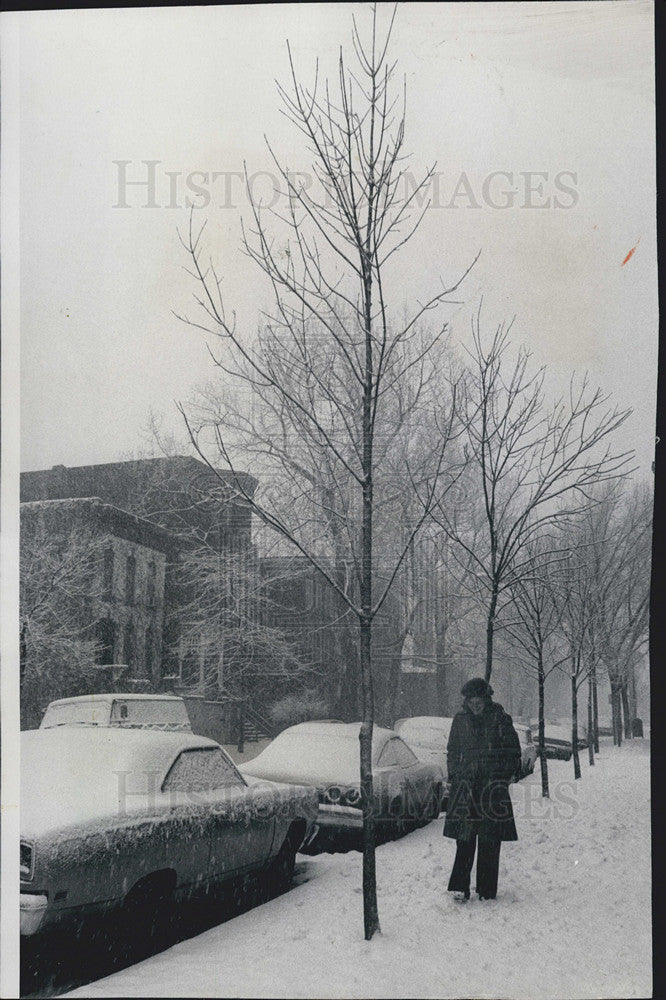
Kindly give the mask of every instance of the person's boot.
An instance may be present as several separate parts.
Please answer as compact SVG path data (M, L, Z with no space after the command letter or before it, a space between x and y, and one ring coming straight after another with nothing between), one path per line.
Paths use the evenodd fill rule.
M463 903L468 901L470 897L470 893L469 889L464 891L453 891L453 897L456 902Z

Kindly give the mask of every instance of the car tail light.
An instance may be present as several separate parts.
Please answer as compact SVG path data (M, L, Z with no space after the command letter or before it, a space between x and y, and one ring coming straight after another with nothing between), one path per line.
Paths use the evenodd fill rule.
M20 879L23 881L30 881L33 876L33 868L34 854L32 845L21 841L20 846Z
M360 790L354 787L347 789L343 796L344 805L345 804L349 806L360 807L361 801L361 797Z
M321 795L321 800L328 804L339 804L342 797L342 789L338 786L330 786L325 789Z
M360 807L360 792L358 788L352 787L328 786L320 795L321 801L327 804L352 806L356 807Z

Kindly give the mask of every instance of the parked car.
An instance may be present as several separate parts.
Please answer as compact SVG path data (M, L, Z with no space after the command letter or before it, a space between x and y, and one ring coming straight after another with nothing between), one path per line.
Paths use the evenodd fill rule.
M225 751L212 740L191 734L65 726L22 733L21 751L20 931L24 935L33 935L48 923L125 903L127 908L158 906L165 898L180 898L247 872L260 871L271 880L291 879L296 851L314 827L319 800L312 789L258 782L250 789Z
M40 729L44 729L62 726L94 726L132 729L137 728L184 732L191 732L191 725L184 700L178 696L158 694L106 693L61 699L50 702L40 724Z
M524 778L529 774L533 773L537 757L537 748L533 740L531 727L514 722L514 728L519 738L521 746L521 771L520 778Z
M317 826L339 832L362 828L359 746L360 723L341 723L312 721L293 726L283 731L256 757L239 768L245 776L307 785L317 789L319 800ZM445 777L441 767L433 763L422 763L394 731L375 726L373 730L372 763L375 817L378 822L399 824L428 821L439 814Z
M420 761L437 765L442 769L445 779L443 791L442 807L445 808L448 794L447 745L453 719L450 717L421 716L397 720L394 729L416 755Z
M544 744L546 757L550 759L559 759L567 761L571 759L573 753L572 736L571 726L546 722ZM582 731L578 738L578 750L586 749L588 745L586 732ZM538 732L538 721L533 727L536 736Z

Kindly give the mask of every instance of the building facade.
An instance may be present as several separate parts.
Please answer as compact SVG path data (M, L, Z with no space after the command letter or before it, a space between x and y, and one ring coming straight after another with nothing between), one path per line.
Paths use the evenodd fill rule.
M159 686L161 675L166 568L173 551L173 542L167 531L96 497L25 502L21 504L21 676L30 722L53 697L63 697L92 690L104 690L122 675L123 683L138 690ZM84 652L89 660L75 669L76 657Z

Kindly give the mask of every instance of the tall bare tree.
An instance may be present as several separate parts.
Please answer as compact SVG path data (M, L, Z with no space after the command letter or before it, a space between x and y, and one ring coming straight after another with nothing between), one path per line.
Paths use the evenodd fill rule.
M619 489L607 489L599 498L598 504L589 511L581 528L588 557L588 572L592 575L594 591L589 623L594 692L593 701L595 733L597 728L596 709L596 672L598 667L606 670L611 686L611 707L615 742L620 744L622 737L622 716L624 716L624 736L631 739L634 708L629 708L633 693L635 664L648 640L651 546L652 494L645 484L636 483L622 493Z
M568 656L563 655L557 644L562 612L554 598L554 589L562 558L562 554L551 536L542 535L533 537L525 547L525 558L528 563L511 583L513 620L506 622L502 634L509 647L511 659L516 660L532 677L536 676L538 693L538 749L540 762L542 797L549 797L549 785L547 761L545 750L545 684L549 675L561 667Z
M455 425L455 405L439 413L437 445L429 451L427 468L403 468L403 481L418 488L422 506L385 582L376 587L375 520L384 487L378 474L394 444L383 417L393 412L397 388L424 371L443 337L445 325L423 331L420 321L461 284L443 285L402 322L396 318L394 263L428 208L417 209L432 170L410 191L404 165L405 95L393 96L393 67L387 55L395 11L388 29L380 39L377 9L373 7L370 40L365 44L354 21L353 42L357 67L351 72L340 54L336 96L329 84L306 87L299 81L290 50L291 81L288 89L280 87L283 112L303 136L314 159L310 184L298 180L269 148L283 186L284 208L272 210L270 227L260 204L252 200L252 226L244 231L244 250L268 279L274 303L254 338L238 328L234 316L225 310L219 272L212 261L204 262L201 226L196 232L192 222L184 243L199 290L197 318L180 317L218 340L213 360L225 377L245 387L249 397L259 398L273 429L261 452L267 468L275 457L274 449L305 442L323 483L315 491L303 462L290 467L290 489L277 497L267 489L250 495L238 475L238 493L263 522L286 539L319 570L354 615L358 630L363 722L360 731L360 766L363 818L363 888L365 937L369 940L379 928L376 883L372 764L373 698L372 629L412 541L453 477L445 475L445 456ZM213 467L220 461L233 472L236 468L237 441L224 422L198 417L182 409L194 447ZM345 552L346 578L328 570L331 519ZM419 403L412 397L403 416L408 421Z
M612 436L631 412L606 407L608 399L600 390L590 391L587 377L571 381L568 393L548 407L545 392L545 369L532 371L529 352L522 347L512 359L509 338L511 326L500 325L487 347L480 331L480 308L472 323L472 344L464 402L468 466L464 477L469 497L481 496L479 513L471 505L438 506L433 516L456 543L463 549L484 596L486 612L486 680L493 670L493 645L497 623L504 605L512 600L511 587L523 572L530 573L530 559L525 546L547 526L572 517L587 507L593 486L622 477L627 471L632 453L620 453L612 449Z
M286 634L276 623L281 609L274 596L275 586L293 581L294 575L288 567L269 574L261 573L252 552L223 552L215 545L201 543L196 546L185 548L181 554L178 567L180 580L187 600L171 611L176 618L178 642L196 648L198 668L187 682L193 692L204 694L223 692L243 704L250 689L261 686L274 692L297 679L312 682L318 668L297 647L294 636Z

